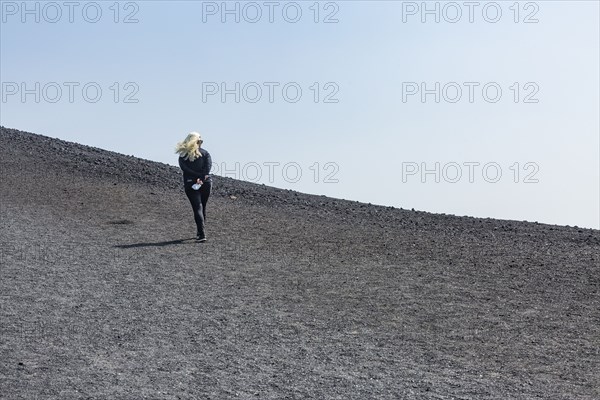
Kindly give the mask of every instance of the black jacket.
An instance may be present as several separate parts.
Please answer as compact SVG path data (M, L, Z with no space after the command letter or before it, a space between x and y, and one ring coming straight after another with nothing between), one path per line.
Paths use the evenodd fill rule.
M209 174L212 166L212 162L210 154L204 148L200 148L201 157L196 158L194 161L190 161L179 156L179 165L183 172L184 186L191 186L196 182L198 178L203 181L213 181ZM208 175L207 179L204 178Z

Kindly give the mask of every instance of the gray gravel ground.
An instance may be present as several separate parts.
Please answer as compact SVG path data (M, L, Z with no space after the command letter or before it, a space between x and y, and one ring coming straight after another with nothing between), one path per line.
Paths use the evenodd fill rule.
M182 189L179 168L42 136L1 127L0 314L0 399L537 399L600 399L600 231L516 221L459 217L383 207L310 195L217 177L208 210L207 243L195 243L191 209Z

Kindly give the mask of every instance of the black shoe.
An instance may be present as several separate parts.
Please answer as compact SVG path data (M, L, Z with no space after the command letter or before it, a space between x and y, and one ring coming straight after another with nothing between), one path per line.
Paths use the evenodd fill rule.
M207 240L205 236L203 235L197 235L196 237L196 241L199 242L205 242Z

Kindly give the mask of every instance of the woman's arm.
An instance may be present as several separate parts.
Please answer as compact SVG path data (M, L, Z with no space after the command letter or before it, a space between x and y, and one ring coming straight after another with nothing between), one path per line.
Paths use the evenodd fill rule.
M207 151L206 154L202 157L204 158L204 162L203 167L201 172L202 179L205 179L210 173L210 171L212 167L212 160L210 155Z

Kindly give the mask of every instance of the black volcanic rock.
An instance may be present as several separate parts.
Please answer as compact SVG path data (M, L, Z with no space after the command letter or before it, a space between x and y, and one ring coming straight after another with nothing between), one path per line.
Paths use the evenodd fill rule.
M21 131L1 127L0 258L0 398L13 399L285 399L600 399L600 279L600 234L598 230L412 211L306 194L215 176L213 195L208 205L207 243L195 243L191 210L182 188L178 167Z

